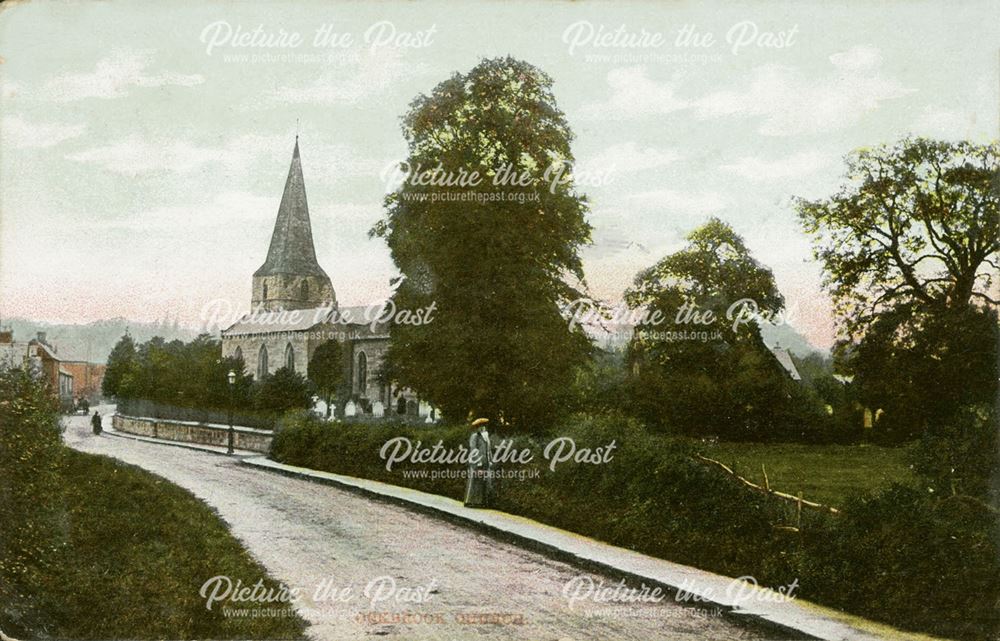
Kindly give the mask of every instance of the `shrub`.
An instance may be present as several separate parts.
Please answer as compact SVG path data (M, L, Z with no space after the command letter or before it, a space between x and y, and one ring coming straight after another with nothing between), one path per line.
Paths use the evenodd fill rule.
M44 575L54 553L61 543L64 511L61 481L65 458L60 436L57 408L45 386L21 370L0 371L0 520L2 531L0 538L0 604L5 604L0 614L13 629L39 607L38 598L33 589Z
M1000 633L1000 582L1000 552L995 535L999 522L989 507L954 496L941 497L927 490L895 485L879 493L854 500L846 506L842 518L830 521L826 527L809 533L806 539L806 553L800 558L803 588L825 603L866 616L885 620L906 628L971 640L993 638Z
M312 386L305 377L286 367L283 367L253 385L253 403L256 409L260 411L279 415L291 410L308 408L312 406Z
M940 495L964 494L981 498L986 498L998 458L998 445L996 412L994 406L976 405L962 408L952 418L930 426L912 450L912 460L916 471L926 478L928 484Z

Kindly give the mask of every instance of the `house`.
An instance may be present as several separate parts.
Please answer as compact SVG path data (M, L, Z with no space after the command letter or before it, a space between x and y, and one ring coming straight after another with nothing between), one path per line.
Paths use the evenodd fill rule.
M58 356L56 348L47 341L46 332L38 332L35 338L28 341L15 341L11 329L1 329L0 334L0 369L23 368L33 375L45 381L63 409L69 409L74 405L75 395L74 374L70 369L66 368Z

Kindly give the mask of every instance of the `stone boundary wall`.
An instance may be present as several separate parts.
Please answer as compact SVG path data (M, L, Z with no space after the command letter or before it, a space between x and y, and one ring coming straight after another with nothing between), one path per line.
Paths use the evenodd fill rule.
M126 433L167 440L223 447L227 447L228 427L222 426L144 417L135 417L115 414L112 419L114 429ZM236 426L234 430L234 448L238 450L247 450L266 454L270 448L273 433L269 431Z

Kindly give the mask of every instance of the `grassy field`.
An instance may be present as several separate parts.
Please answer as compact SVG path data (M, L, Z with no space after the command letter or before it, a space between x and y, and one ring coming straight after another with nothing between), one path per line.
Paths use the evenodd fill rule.
M735 468L738 474L758 484L763 484L762 464L766 470L770 485L774 489L794 494L802 492L804 498L834 506L842 506L850 495L887 486L893 482L908 483L914 479L906 461L904 448L888 448L871 445L818 445L739 443L699 443L695 446L701 454Z
M228 607L270 610L269 616L225 616L219 603L209 612L198 591L207 579L221 574L251 585L261 579L267 587L278 585L231 534L215 512L185 490L143 470L107 458L64 449L58 469L57 505L50 505L47 517L41 510L25 516L39 535L36 549L27 549L14 564L0 560L0 569L14 573L21 587L0 608L0 623L6 633L32 638L113 639L211 638L216 639L303 639L305 622L285 603L243 603Z

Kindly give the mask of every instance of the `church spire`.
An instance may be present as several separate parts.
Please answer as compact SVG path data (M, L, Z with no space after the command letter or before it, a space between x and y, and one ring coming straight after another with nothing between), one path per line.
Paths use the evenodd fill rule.
M297 135L292 158L265 262L253 275L252 309L262 308L270 311L282 309L288 310L335 306L336 298L330 279L317 262L303 178L298 139Z
M326 274L317 262L312 234L303 176L297 134L292 159L280 204L266 260L262 266L255 272L254 276L292 275L303 276L321 276L325 278Z

